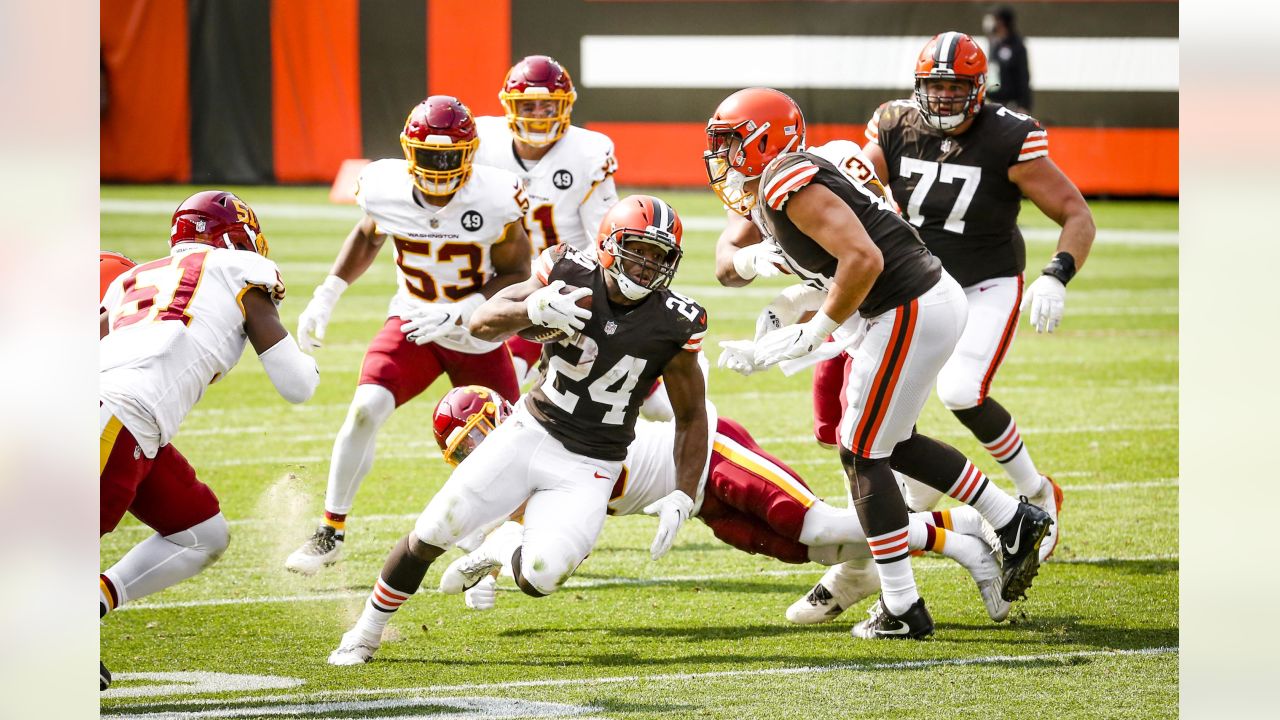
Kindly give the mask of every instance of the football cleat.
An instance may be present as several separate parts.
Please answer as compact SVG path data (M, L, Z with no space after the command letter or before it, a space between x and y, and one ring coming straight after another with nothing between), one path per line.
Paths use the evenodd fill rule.
M934 623L921 597L901 615L894 615L885 608L882 596L868 611L869 618L858 623L851 630L851 636L860 639L922 639L932 634L934 629Z
M1024 597L1038 571L1040 560L1039 549L1053 522L1048 513L1032 504L1023 496L1011 521L997 531L1002 557L1002 597L1010 602Z
M1061 488L1051 477L1043 475L1045 481L1040 491L1028 499L1030 503L1039 507L1047 512L1054 521L1040 548L1040 561L1043 562L1051 557L1059 541L1060 531L1058 521L1064 499L1064 494Z
M443 594L459 594L475 586L493 571L502 567L503 563L492 554L483 544L478 550L455 559L442 574L438 590Z
M878 591L880 587L879 576L872 562L853 561L832 566L807 594L793 603L786 611L786 619L795 624L816 624L828 622L835 619L847 609Z
M995 622L1003 622L1008 616L1012 605L1002 597L1003 583L1001 569L994 552L990 551L980 538L967 536L957 533L948 533L946 543L974 543L978 549L973 555L978 560L972 565L964 565L977 586L981 598L989 616Z
M345 538L337 536L335 528L327 525L321 525L316 530L312 537L286 558L285 566L288 570L308 576L314 575L323 567L337 563Z
M110 687L112 680L111 672L105 667L105 664L100 661L100 691L104 691Z
M338 666L349 666L362 664L370 662L375 652L380 646L380 641L370 641L361 634L357 629L353 628L342 636L339 647L331 652L327 660L328 664Z

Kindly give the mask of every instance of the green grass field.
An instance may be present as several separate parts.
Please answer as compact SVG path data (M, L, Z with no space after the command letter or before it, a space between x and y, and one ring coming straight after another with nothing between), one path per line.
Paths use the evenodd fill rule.
M382 323L395 278L388 253L341 299L319 358L323 381L312 402L291 407L277 396L251 351L233 374L209 389L174 441L220 498L232 526L232 546L219 562L195 578L113 613L102 622L102 657L119 679L102 700L103 716L163 718L290 717L502 718L516 717L670 718L1174 717L1178 700L1178 250L1175 244L1135 241L1177 233L1176 203L1095 203L1102 239L1069 291L1066 319L1055 335L1037 335L1025 323L992 392L1015 414L1033 456L1067 491L1061 544L1007 624L991 625L965 571L946 560L918 558L915 571L938 628L926 642L858 642L847 634L871 599L826 626L796 627L785 621L783 610L821 575L822 567L787 565L722 546L699 521L686 524L672 553L654 564L647 553L656 521L646 517L610 518L594 552L560 593L537 601L505 585L496 610L481 614L433 591L454 550L429 571L423 590L397 613L375 662L356 668L330 668L324 660L358 613L386 554L448 475L429 430L430 410L446 386L442 382L395 414L380 435L376 464L357 496L344 561L310 579L287 573L282 561L311 531L320 515L333 436L342 422L366 344ZM839 459L812 441L808 373L786 378L776 371L744 378L716 369L708 389L723 415L742 421L765 447L801 472L818 494L844 504ZM357 216L357 210L329 205L325 188L239 188L257 210L290 292L280 311L290 329ZM712 360L718 340L750 336L756 310L786 283L767 280L738 291L720 288L712 275L714 231L687 231L677 289L701 301L710 311ZM169 215L189 187L103 187L102 247L148 260L166 253ZM971 436L933 398L920 421L922 431L955 444L1006 488L1012 486ZM100 544L104 569L150 532L130 517ZM687 219L719 215L709 192L661 192ZM1052 240L1034 239L1027 245L1033 271L1052 255ZM215 673L263 676L234 687L222 676L153 676L149 673ZM1025 227L1048 229L1053 224L1028 206Z

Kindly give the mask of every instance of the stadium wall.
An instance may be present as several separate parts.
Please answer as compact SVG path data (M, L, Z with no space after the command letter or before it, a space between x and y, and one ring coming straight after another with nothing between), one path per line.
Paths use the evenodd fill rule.
M500 113L496 92L509 65L527 54L548 53L566 64L579 86L574 122L608 133L616 142L621 183L652 186L702 185L702 124L722 97L743 85L768 84L792 94L806 111L812 143L839 137L861 140L863 125L881 101L909 95L914 55L931 34L950 28L981 36L981 16L990 3L965 0L828 2L749 0L538 0L101 0L101 25L104 104L101 120L101 176L104 181L222 183L331 182L344 158L399 156L398 133L408 110L429 93L456 94L478 114ZM1178 3L1158 0L1124 2L1061 0L1014 3L1030 54L1035 116L1049 128L1053 157L1088 195L1178 195Z

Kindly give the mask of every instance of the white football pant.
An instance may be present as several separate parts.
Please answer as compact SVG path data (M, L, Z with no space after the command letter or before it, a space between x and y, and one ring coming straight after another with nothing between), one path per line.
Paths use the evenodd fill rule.
M968 303L968 320L953 353L937 376L937 392L945 408L955 411L975 407L986 398L992 381L1014 338L1018 324L1022 280L1019 276L986 280L963 289Z

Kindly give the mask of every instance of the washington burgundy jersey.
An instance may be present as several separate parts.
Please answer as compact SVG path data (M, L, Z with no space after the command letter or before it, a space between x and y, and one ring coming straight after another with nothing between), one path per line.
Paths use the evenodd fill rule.
M1021 205L1022 192L1007 176L1010 166L1048 155L1047 133L1034 118L1011 111L998 104L986 104L965 133L949 136L926 126L914 100L896 100L880 106L867 125L866 138L880 145L886 161L892 193L905 217L919 232L927 247L942 261L944 267L964 288L991 278L1019 276L1025 268L1025 244L1016 222Z
M643 400L670 361L681 351L698 352L707 328L707 312L695 302L667 289L655 291L634 306L612 305L608 299L604 271L593 257L562 244L546 249L535 263L538 277L547 283L562 280L566 285L593 288L592 313L583 330L562 341L543 346L543 372L528 395L527 407L533 416L570 451L596 459L612 461L624 460L635 435L635 422Z
M815 241L800 231L786 215L785 205L791 194L810 184L824 185L852 209L883 256L883 268L858 310L865 317L873 317L916 298L935 285L941 276L941 264L928 251L915 231L895 210L871 172L866 182L854 183L825 159L808 151L781 155L766 167L760 181L761 216L784 255L791 270L812 287L829 291L838 261Z

